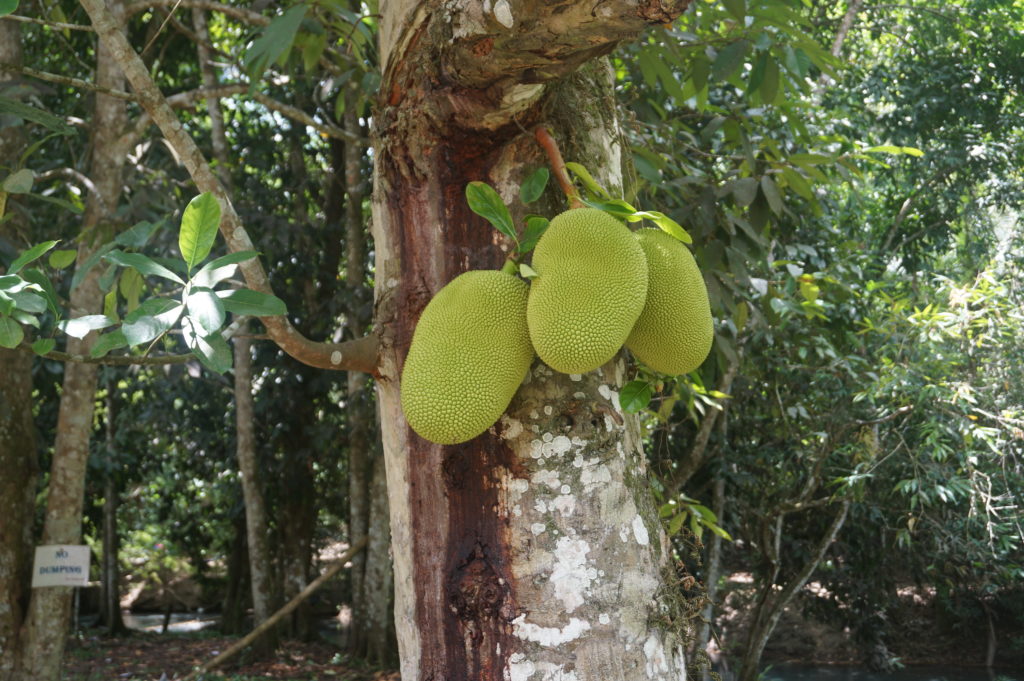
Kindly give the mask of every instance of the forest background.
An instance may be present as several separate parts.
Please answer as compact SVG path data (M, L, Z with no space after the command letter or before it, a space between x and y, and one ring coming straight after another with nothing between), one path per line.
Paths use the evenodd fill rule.
M744 680L755 678L771 634L788 607L848 635L843 655L885 668L918 654L908 633L907 594L927 602L929 631L959 642L954 657L977 663L1019 664L1024 654L1021 444L1024 440L1021 287L1023 6L1008 0L892 4L729 0L693 3L678 19L650 30L609 57L625 155L623 199L668 214L687 229L710 294L717 334L711 357L697 372L673 379L642 373L620 394L622 410L640 414L650 479L680 570L677 588L689 605L697 649L718 629L720 646ZM187 573L222 610L224 631L241 632L249 606L259 622L315 578L321 548L369 535L372 540L346 573L344 599L352 606L351 654L381 664L394 664L385 477L371 376L311 368L272 344L280 323L253 319L281 313L306 337L357 342L373 324L374 246L370 233L374 116L381 104L378 6L330 0L293 4L184 2L115 3L132 45L229 192L274 288L226 296L221 307L190 301L182 331L160 321L171 304L155 300L179 274L179 231L209 223L212 206L198 202L181 151L159 135L75 2L1 2L0 27L0 263L0 360L3 364L0 499L2 519L0 642L9 651L26 623L25 548L41 542L47 506L68 485L50 472L55 461L79 461L59 473L84 487L84 504L68 495L64 523L78 522L98 558L104 623L116 631L126 579L163 584ZM286 638L315 636L312 609L302 608L278 632ZM228 257L201 284L238 287L237 262ZM710 628L702 620L739 612Z

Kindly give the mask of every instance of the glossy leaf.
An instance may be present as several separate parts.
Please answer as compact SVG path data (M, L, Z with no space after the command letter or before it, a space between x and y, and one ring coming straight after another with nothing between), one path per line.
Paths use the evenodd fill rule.
M103 259L120 266L133 267L143 274L161 277L175 282L184 285L183 279L167 268L144 255L136 253L125 253L119 250L114 250L102 257Z
M216 237L221 217L221 209L218 201L211 193L207 192L197 196L190 201L183 214L179 234L179 249L189 272L209 255Z
M287 310L284 302L275 296L248 289L236 289L217 293L226 310L237 315L266 316L284 315Z
M16 274L21 268L39 258L56 245L59 241L53 240L40 243L21 254L12 262L7 272L9 274Z
M11 349L17 347L22 341L24 337L24 332L20 324L8 316L0 316L0 347Z
M550 174L546 167L540 167L528 176L520 188L520 198L523 204L529 204L539 199L542 195L547 185Z
M653 396L652 386L649 382L641 380L633 380L626 384L619 393L619 402L622 410L628 413L636 413L647 407Z
M510 212L498 193L489 184L479 181L469 182L466 188L466 200L471 210L485 219L501 233L518 243Z
M224 303L211 289L193 286L186 301L186 305L189 316L204 337L219 330L224 324L226 317L226 311Z

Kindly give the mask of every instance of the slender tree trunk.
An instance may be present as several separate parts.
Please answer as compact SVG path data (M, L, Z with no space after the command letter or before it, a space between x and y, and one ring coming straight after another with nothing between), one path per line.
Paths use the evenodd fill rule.
M120 499L120 491L118 483L118 471L120 464L116 448L116 415L115 382L107 380L106 408L106 467L104 475L103 536L102 591L102 619L111 635L122 633L125 629L121 614L120 601L119 542L117 516Z
M237 337L234 341L234 362L237 454L245 501L247 534L250 562L250 573L255 627L267 619L275 610L273 601L274 587L268 544L269 525L257 466L253 410L251 340L245 337ZM261 637L255 646L258 654L267 655L277 647L276 633L272 630L265 636ZM243 328L242 336L248 332Z
M278 505L277 519L279 542L277 549L281 575L282 602L288 602L308 585L312 559L312 543L317 519L316 494L311 456L296 462L285 475L284 489L288 491ZM306 640L316 633L311 621L309 602L305 602L298 606L285 622L283 634L290 637ZM317 445L313 441L296 442L296 449L310 451Z
M38 471L35 428L32 415L32 357L22 352L0 349L0 447L0 681L14 681L17 642L29 596L35 502ZM0 175L15 171L10 163L24 152L26 141L23 126L11 126L0 130ZM0 21L0 64L22 65L21 27L11 21ZM26 227L12 197L8 196L6 214L13 216L0 225L0 233L17 243L14 233Z
M701 620L697 626L694 648L698 655L705 654L713 629L717 583L719 578L721 565L722 539L718 534L711 533L705 564L705 590L707 602L702 611ZM725 479L720 477L714 481L712 509L716 516L720 527L724 521L725 499ZM703 671L703 681L710 681L710 668Z
M245 616L247 600L246 596L249 589L249 560L247 548L245 515L244 511L232 524L235 532L227 562L225 595L221 615L221 629L224 634L239 634L244 632Z
M86 469L92 426L97 377L97 365L68 363L65 372L50 479L42 544L75 544L81 542L81 525ZM79 267L116 229L112 220L122 189L122 171L126 156L124 148L118 144L118 136L124 131L127 118L125 101L95 93L95 113L91 125L91 149L90 176L95 187L87 199L77 260ZM49 587L33 591L26 624L22 632L21 660L23 681L54 681L58 679L71 613L72 589L68 587ZM99 313L102 308L103 293L98 284L102 269L96 266L70 293L70 317ZM97 47L96 83L106 89L124 90L124 79L111 52L101 42ZM70 354L88 355L96 335L94 331L83 339L68 338L67 349ZM119 19L123 13L122 0L108 0L107 7Z
M545 160L525 128L543 122L550 126L570 160L578 160L615 191L621 190L622 144L615 120L610 65L600 60L573 75L577 68L639 34L647 22L669 22L686 3L518 3L398 3L382 5L381 46L385 106L376 116L374 231L377 327L382 333L380 378L377 382L388 479L396 589L396 618L403 681L570 679L577 681L684 680L683 629L663 577L671 560L646 478L637 418L620 412L616 392L627 376L621 357L584 376L562 376L537 362L497 427L466 444L444 447L425 442L409 429L400 409L400 372L416 320L433 293L466 269L500 267L508 245L468 209L463 195L468 181L481 180L496 186L521 221L524 212L516 200L518 183Z
M799 570L780 590L776 591L774 577L766 582L762 587L761 597L753 614L753 623L749 631L738 675L738 681L753 681L757 678L760 661L765 646L786 607L797 593L806 583L824 557L845 521L851 503L847 500L843 500L832 522L804 564ZM778 574L778 552L776 548L774 575Z
M366 630L364 655L371 663L391 667L398 661L398 653L393 616L394 604L394 581L390 551L391 537L385 460L378 450L374 456L369 488L370 503L367 554L363 583L364 621L361 625Z

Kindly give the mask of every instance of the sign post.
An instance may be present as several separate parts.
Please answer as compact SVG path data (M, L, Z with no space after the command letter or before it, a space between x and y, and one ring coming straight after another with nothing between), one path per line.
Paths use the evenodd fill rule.
M87 545L47 545L36 547L32 583L32 588L61 586L74 587L87 586L89 578L90 551Z

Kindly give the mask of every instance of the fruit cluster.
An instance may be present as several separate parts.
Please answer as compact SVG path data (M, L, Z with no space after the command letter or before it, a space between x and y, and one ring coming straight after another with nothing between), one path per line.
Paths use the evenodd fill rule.
M553 219L535 248L531 267L537 274L530 285L513 275L498 271L469 271L455 278L430 301L417 324L402 375L402 407L412 428L425 439L440 444L453 444L473 439L501 417L527 373L535 353L553 369L568 374L584 374L608 362L624 344L649 369L671 375L687 373L701 364L710 350L714 331L706 289L693 257L685 245L661 230L643 229L634 232L605 212L590 208L568 210Z

